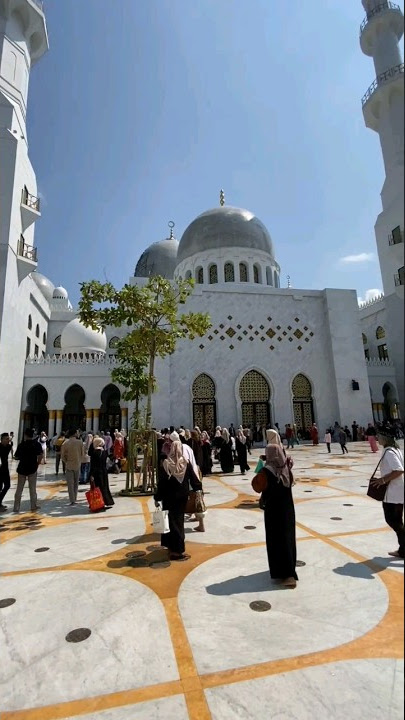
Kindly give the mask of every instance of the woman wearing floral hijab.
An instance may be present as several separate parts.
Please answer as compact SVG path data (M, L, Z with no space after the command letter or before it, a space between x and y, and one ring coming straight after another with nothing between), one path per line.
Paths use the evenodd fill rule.
M168 510L169 524L169 533L162 534L161 539L162 546L168 548L170 559L178 561L189 559L189 555L185 554L184 515L190 487L194 490L201 490L202 486L191 465L183 455L183 447L180 440L173 440L169 455L162 463L159 469L158 485L154 498L156 504L161 502L164 510Z
M250 470L247 460L247 442L245 434L244 434L242 425L241 424L236 432L235 443L236 441L236 451L240 468L241 474L245 475L246 471Z
M285 453L280 437L276 431L270 429L267 433L267 439L269 443L266 448L266 464L263 470L267 476L267 489L261 494L265 507L264 512L267 552L271 579L278 581L286 588L295 588L298 577L296 573L296 543L295 512L291 487L293 483L289 460Z

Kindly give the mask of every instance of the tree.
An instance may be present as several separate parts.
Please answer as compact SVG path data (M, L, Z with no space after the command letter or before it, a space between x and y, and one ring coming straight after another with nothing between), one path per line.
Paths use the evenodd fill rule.
M148 377L145 371L148 363L148 357L139 355L139 348L135 346L132 334L131 333L122 338L117 341L115 346L116 352L115 357L119 364L111 372L111 377L113 381L118 383L125 388L122 394L124 400L134 402L135 406L132 423L135 428L139 428L140 424L140 401L142 397L147 395L148 389Z
M211 325L209 314L188 312L179 314L180 306L185 304L195 284L192 279L172 281L157 276L150 277L144 287L127 284L119 291L110 283L103 284L95 280L81 283L81 298L79 302L79 316L82 323L96 330L110 326L118 328L124 326L128 327L128 334L117 343L119 355L120 365L114 371L114 379L123 384L128 398L137 400L142 395L146 395L146 428L150 429L152 414L152 395L156 388L155 369L156 357L163 358L174 353L178 340L187 339L191 340L204 335Z

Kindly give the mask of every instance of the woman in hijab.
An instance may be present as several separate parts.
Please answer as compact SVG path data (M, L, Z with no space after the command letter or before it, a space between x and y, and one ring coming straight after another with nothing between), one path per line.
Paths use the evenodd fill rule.
M110 491L108 479L107 466L107 460L108 454L105 449L104 440L100 437L94 437L93 442L88 451L90 459L90 472L89 470L90 479L94 480L95 486L100 488L106 507L111 507L115 504Z
M246 471L250 470L247 460L247 443L245 434L244 434L242 425L241 424L236 432L235 443L236 441L236 452L238 457L238 461L240 466L241 475L245 475Z
M201 440L201 432L196 428L191 431L191 448L194 454L198 467L202 472L203 464L203 452Z
M233 457L232 442L228 430L225 428L223 428L221 436L221 442L219 452L219 457L222 473L232 473L234 470L234 461Z
M211 474L212 470L212 449L209 436L207 432L203 431L201 435L201 443L203 460L202 461L202 475L205 476Z
M266 448L266 463L263 469L267 476L267 487L262 496L264 511L267 553L271 578L278 581L286 588L295 588L298 577L296 573L296 546L295 513L291 487L293 482L288 459L286 455L279 434L273 430L267 430L267 438L269 443Z
M159 469L158 485L154 498L156 504L161 502L164 510L168 510L170 532L161 535L161 544L168 549L170 559L178 561L189 559L189 555L185 554L184 515L190 487L194 490L201 490L202 486L191 465L183 455L183 447L180 440L174 440L171 446L169 455L162 463Z
M118 466L120 466L120 462L124 457L124 439L121 433L116 432L114 441L113 446L113 451L114 459Z

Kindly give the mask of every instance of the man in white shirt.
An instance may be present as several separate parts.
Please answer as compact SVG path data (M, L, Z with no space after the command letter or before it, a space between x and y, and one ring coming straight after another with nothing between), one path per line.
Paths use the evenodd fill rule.
M403 519L404 497L404 460L401 452L392 435L384 431L379 431L378 436L379 442L384 448L380 466L380 477L375 482L375 486L387 485L387 489L385 495L383 505L384 514L386 522L397 534L399 546L398 550L387 553L391 556L405 558L405 531Z

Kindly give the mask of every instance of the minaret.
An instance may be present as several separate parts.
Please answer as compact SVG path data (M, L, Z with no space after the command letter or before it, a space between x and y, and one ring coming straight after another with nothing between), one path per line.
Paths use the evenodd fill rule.
M362 98L363 114L366 126L379 133L385 169L385 178L381 194L383 210L378 217L375 226L376 239L385 298L387 342L389 357L395 364L399 399L403 418L405 413L404 398L404 371L403 348L404 312L403 308L404 290L404 66L398 43L404 32L404 18L400 7L392 2L377 0L361 0L367 14L360 27L360 43L362 51L373 59L376 77Z
M45 18L40 0L0 0L0 349L0 421L1 427L18 433L18 419L23 381L30 295L28 275L37 268L37 254L34 242L34 227L41 214L35 173L29 160L26 123L28 87L31 68L49 48Z

